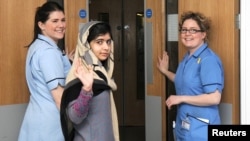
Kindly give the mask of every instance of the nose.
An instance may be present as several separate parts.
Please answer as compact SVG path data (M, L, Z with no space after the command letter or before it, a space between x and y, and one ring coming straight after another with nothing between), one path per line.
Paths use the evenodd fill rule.
M104 49L108 50L110 45L107 40L103 45L103 49Z
M60 27L65 27L66 26L66 22L64 21L60 21L59 24Z

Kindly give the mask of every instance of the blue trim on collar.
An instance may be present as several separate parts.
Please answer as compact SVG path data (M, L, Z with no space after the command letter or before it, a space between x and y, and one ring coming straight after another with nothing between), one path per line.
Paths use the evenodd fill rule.
M200 47L199 48L199 49L195 51L195 52L192 56L196 57L197 59L200 55L200 54L208 48L208 44L206 43L205 43Z

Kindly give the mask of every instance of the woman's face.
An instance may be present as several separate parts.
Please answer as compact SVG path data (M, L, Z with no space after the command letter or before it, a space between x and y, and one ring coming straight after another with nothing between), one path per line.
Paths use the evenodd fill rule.
M109 56L110 54L112 41L111 37L109 33L105 33L107 34L101 35L99 36L90 42L90 47L92 51L99 60L102 61L106 60Z
M61 11L53 11L55 12L51 12L48 19L45 23L40 22L38 23L40 28L41 28L42 34L49 37L57 43L58 43L58 40L62 39L64 36L66 27L65 16L63 12Z
M182 26L182 30L184 29L188 30L187 31L183 33L181 32L180 34L181 40L185 47L186 47L190 50L194 50L201 46L203 43L206 36L206 34L207 33L198 31L201 30L196 21L192 19L188 19L186 20L185 20ZM190 33L190 29L198 30L197 31L196 33Z

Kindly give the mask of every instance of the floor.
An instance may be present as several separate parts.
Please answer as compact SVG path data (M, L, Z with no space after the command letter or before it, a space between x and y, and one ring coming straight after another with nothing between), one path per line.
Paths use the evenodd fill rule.
M120 129L120 136L121 140L119 141L145 141L145 127L143 126L123 126L119 127Z

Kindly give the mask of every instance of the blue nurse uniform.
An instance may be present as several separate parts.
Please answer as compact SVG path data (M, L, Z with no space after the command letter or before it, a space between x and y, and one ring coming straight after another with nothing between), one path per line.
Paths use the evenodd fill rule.
M59 85L64 86L66 76L71 66L71 65L67 56L62 54L62 52L55 43L54 41L47 37L39 34L38 38L29 48L26 60L26 78L27 82L30 92L30 101L29 101L20 131L18 141L64 141L64 137L62 133L59 110L56 105L51 93L51 90L55 88Z
M189 53L186 54L177 69L176 76L174 81L177 95L188 95L192 96L208 93L208 94L218 90L222 92L224 85L224 72L221 60L208 46L205 42L193 55L189 56ZM206 106L196 106L184 103L177 106L177 113L175 130L176 140L179 141L207 141L207 128L208 124L220 124L220 119L218 105Z

